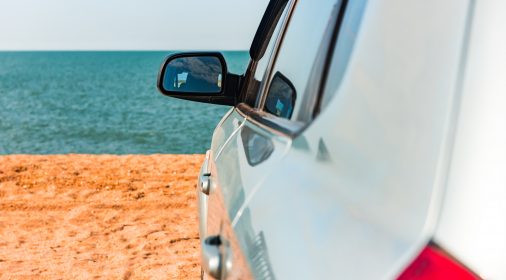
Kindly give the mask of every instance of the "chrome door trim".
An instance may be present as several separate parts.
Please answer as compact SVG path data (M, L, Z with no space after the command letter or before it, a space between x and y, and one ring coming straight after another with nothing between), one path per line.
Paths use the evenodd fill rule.
M239 114L246 118L246 120L262 128L270 133L283 137L294 138L301 134L309 124L303 124L295 122L280 118L257 109L252 108L248 105L244 103L241 103L236 107Z

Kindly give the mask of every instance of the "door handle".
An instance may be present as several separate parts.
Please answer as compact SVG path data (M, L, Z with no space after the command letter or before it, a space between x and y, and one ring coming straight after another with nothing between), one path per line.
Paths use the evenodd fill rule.
M226 279L227 274L231 271L232 267L232 255L229 244L226 240L222 239L220 235L212 236L205 239L201 244L202 248L201 252L201 263L203 268L208 274L217 279Z
M211 177L210 164L211 152L209 149L206 153L205 159L201 167L198 184L200 188L201 191L206 194L209 195L211 188Z
M200 180L200 189L204 194L209 195L211 191L211 176L202 176Z

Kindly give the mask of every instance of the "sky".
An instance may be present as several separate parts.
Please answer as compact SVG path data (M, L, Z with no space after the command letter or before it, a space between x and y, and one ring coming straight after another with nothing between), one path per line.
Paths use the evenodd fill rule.
M86 0L0 0L0 50L244 50L248 49L269 0Z

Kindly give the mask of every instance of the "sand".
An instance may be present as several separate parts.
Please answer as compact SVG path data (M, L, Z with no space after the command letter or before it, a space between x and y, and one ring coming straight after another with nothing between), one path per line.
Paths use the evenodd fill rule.
M158 155L144 156L134 155L122 156L100 155L58 155L44 156L15 155L0 157L0 279L200 279L198 225L195 185L199 167L203 159L203 155Z

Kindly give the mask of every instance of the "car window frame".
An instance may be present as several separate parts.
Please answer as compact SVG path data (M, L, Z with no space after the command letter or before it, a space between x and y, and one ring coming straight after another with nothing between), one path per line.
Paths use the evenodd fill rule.
M269 66L269 62L272 56L276 52L276 47L279 42L277 41L286 26L286 21L289 15L290 5L291 0L286 0L286 3L277 16L277 20L274 20L269 27L263 26L262 23L266 15L265 14L258 28L268 32L272 35L266 37L265 41L261 43L267 48L261 52L263 54L259 57L254 57L251 50L255 44L260 46L260 42L255 41L259 31L258 30L250 49L250 58L251 58L246 71L242 78L242 84L239 96L240 103L250 104L250 106L255 106L260 90L260 85ZM256 75L258 70L258 66L262 65L264 59L267 61L261 81L256 81ZM268 7L265 13L272 13ZM271 0L269 6L271 5L276 0ZM272 46L270 49L269 47L272 41ZM279 26L279 30L276 32Z
M357 0L346 7L347 12L342 15L339 32L331 44L328 60L325 71L326 73L321 85L320 92L313 113L315 117L323 111L335 95L344 77L346 69L353 51L353 48L357 39L366 5L367 5L368 0ZM330 74L334 74L337 70L337 84L333 85L327 82ZM344 52L339 49L339 43L350 46ZM341 34L342 33L348 31L344 28L352 29L356 32L351 35ZM359 5L354 9L353 4ZM340 68L334 69L334 67L342 67ZM351 20L347 18L351 16ZM332 77L336 80L336 76Z
M316 116L318 107L325 84L332 59L332 51L336 41L337 41L343 18L346 13L346 9L348 0L336 0L336 4L339 4L338 14L330 16L329 21L333 22L332 34L329 38L323 37L321 43L327 45L327 50L322 61L322 69L319 76L320 81L317 89L315 93L317 101L313 105L313 119L306 123L297 122L278 117L263 110L265 102L273 77L273 70L282 45L283 40L290 26L290 21L297 6L298 0L293 0L288 3L288 11L276 40L272 54L260 85L256 105L252 107L244 103L239 103L236 108L239 113L254 124L267 130L277 135L291 138L295 138L302 133L309 127Z

